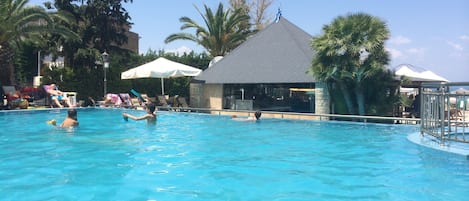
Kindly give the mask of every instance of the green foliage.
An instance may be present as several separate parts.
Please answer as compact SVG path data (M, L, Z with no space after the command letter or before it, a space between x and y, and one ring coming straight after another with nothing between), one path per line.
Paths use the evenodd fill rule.
M15 58L15 54L21 43L26 40L33 41L37 43L44 43L43 37L42 39L40 34L47 33L53 33L72 38L76 36L67 29L55 23L53 19L45 9L38 6L27 6L28 0L1 0L0 5L0 68L3 72L0 78L1 84L8 85L16 83L15 77L15 68L14 64ZM25 72L25 69L21 69L20 72ZM17 77L24 79L23 75Z
M385 70L389 60L389 56L384 47L384 42L389 38L389 31L385 23L378 18L362 13L358 13L338 17L329 25L324 26L322 34L313 38L311 46L316 51L310 71L317 80L336 85L334 93L340 92L342 98L335 98L334 101L343 100L347 108L346 114L358 114L362 115L385 114L392 110L393 102L395 102L395 91L398 84L394 82L392 73ZM337 106L342 104L334 103ZM388 103L391 107L387 107Z
M20 86L25 86L32 81L32 77L36 76L37 74L37 57L36 58L33 56L37 56L36 46L35 45L32 41L26 41L22 43L20 43L20 44L16 50L15 57L15 63L14 63L16 67L15 74L15 78Z
M89 0L85 1L81 0L70 0L66 1L60 0L56 0L54 6L57 10L74 16L75 23L69 25L80 34L83 44L91 46L101 51L109 50L111 46L118 47L127 41L127 37L124 35L131 23L127 20L130 20L130 15L122 5L124 3L133 1L131 0ZM53 8L51 4L49 4L51 8Z
M42 37L48 41L40 50L44 51L44 54L52 54L55 59L59 56L64 57L65 68L61 69L55 69L43 72L44 78L44 83L49 83L54 82L60 84L64 90L74 91L78 92L78 98L85 99L89 96L98 100L103 97L104 79L104 71L102 58L102 54L105 50L111 55L110 60L110 68L106 70L107 76L107 86L109 93L124 87L115 82L115 80L120 81L120 74L125 67L132 64L132 60L136 60L137 55L119 47L128 40L125 34L131 23L127 21L131 18L128 13L122 6L122 2L132 2L132 0L86 0L88 1L74 0L68 1L56 0L54 3L46 2L45 5L50 11L53 22L76 32L80 39L77 39L56 34L44 34Z
M336 114L347 114L348 109L347 108L347 104L346 106L344 98L340 90L335 87L331 87L335 84L331 84L331 85L332 86L328 87L330 94L331 102L333 103L334 111L332 111Z
M197 10L204 20L205 27L188 17L181 17L179 22L183 23L180 30L191 28L195 30L195 34L183 33L172 34L165 39L165 42L168 43L177 40L190 40L202 46L208 51L211 56L223 56L235 48L247 39L253 32L245 24L249 22L249 17L243 9L227 10L225 11L221 2L215 12L205 5L205 15L197 8Z
M0 2L0 46L0 51L2 75L8 74L3 70L14 62L17 70L16 77L22 86L31 85L33 77L37 74L37 52L41 50L41 56L51 54L53 58L64 57L65 67L54 67L50 68L44 65L40 68L44 84L55 83L64 91L73 91L78 93L77 100L86 100L89 96L96 100L101 100L104 94L104 73L103 62L101 54L105 51L110 54L109 67L106 71L108 93L127 93L133 88L140 92L153 96L160 94L160 79L120 80L121 72L153 60L161 56L172 60L203 69L207 68L210 58L206 53L197 54L193 52L179 56L171 53L165 53L163 49L157 52L151 50L145 55L139 55L119 47L128 40L124 33L130 25L130 16L122 6L122 2L133 2L129 0L89 0L85 1L77 0L68 1L56 0L53 4L49 2L45 3L46 8L50 9L48 13L41 7L24 8L27 0L8 0ZM189 85L191 78L183 77L184 78L165 79L166 92L173 95L189 96ZM35 17L27 17L33 21L42 20L48 24L28 23L32 21L18 19L29 14ZM22 25L19 30L22 32L15 32L16 25ZM2 84L11 84L5 82L9 78L1 78ZM12 5L16 6L15 12L9 12Z
M400 96L398 92L399 85L398 81L394 80L393 72L389 70L385 70L383 69L380 73L376 73L373 77L365 81L364 85L369 86L365 88L366 99L367 105L367 115L388 116L393 116L393 110L400 102Z

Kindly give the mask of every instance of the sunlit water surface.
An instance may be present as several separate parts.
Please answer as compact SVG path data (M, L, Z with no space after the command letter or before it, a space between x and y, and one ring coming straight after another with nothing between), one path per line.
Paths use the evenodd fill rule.
M0 112L0 200L155 200L159 201L178 200L395 200L465 200L469 195L469 161L460 156L441 152L421 147L406 140L408 133L419 131L417 126L284 120L264 118L259 122L240 122L231 120L226 116L221 116L189 113L159 112L157 126L148 126L145 121L124 121L121 116L122 109L79 109L78 114L80 126L74 129L59 129L45 123L48 119L56 119L60 122L66 115L66 110L14 112ZM135 115L141 115L144 111L126 110Z

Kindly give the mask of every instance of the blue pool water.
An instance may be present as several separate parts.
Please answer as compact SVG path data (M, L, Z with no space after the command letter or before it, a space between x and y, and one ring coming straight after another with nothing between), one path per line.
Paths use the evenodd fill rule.
M158 201L179 200L368 200L465 200L469 194L469 161L460 156L433 150L413 144L406 139L407 134L418 131L418 126L393 125L264 119L259 122L238 122L222 116L189 113L159 112L157 126L148 126L145 122L123 121L120 109L78 109L80 127L75 129L58 129L44 123L51 118L60 121L66 116L66 110L13 112L0 112L0 200L151 200ZM127 110L134 115L143 114L143 111Z

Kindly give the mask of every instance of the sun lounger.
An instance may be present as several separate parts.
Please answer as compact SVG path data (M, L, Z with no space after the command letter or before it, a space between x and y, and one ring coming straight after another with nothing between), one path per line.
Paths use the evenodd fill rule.
M85 102L85 106L98 107L99 105L93 98L89 96L87 100Z
M190 110L186 109L190 107L187 102L185 97L177 97L177 99L178 107L182 108L183 111L189 111L190 113Z
M131 101L132 108L143 108L145 107L145 103L141 101L139 101L141 100L135 97L132 98L130 98L130 103Z
M462 118L463 117L462 112L461 110L455 109L451 109L450 112L450 120L457 120Z
M129 94L127 93L120 93L119 95L122 101L122 107L131 108L137 107L135 106L134 106L131 100L131 98Z
M188 108L189 106L187 102L185 97L179 97L177 98L178 106L179 107Z
M457 110L454 115L450 119L450 121L455 124L453 125L464 127L469 127L469 111L463 110Z
M141 94L142 98L146 101L145 102L155 103L156 102L156 98L152 97L150 97L146 94Z
M18 97L18 92L15 88L14 86L2 86L2 88L3 92L7 99L7 101L10 101L16 99L21 97Z
M29 103L27 99L29 97L24 97L20 92L19 90L18 92L14 86L2 86L2 88L3 92L6 97L7 101L7 107L10 109L20 108L21 109L27 109L29 105Z
M132 90L131 88L130 93L136 97L137 97L140 102L146 102L146 100L144 99L140 93L133 89Z
M165 97L166 96L160 95L158 97L157 95L158 103L159 106L168 107L170 106L167 101Z
M25 87L24 87L20 90L23 97L28 97L29 106L46 106L47 93L44 91L43 87L40 87L36 88L36 87L27 86Z

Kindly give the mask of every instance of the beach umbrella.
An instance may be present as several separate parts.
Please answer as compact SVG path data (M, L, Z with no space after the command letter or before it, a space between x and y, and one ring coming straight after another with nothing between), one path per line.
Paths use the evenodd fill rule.
M431 71L408 64L401 64L395 68L395 75L397 76L401 76L408 77L411 81L424 82L448 82L448 80L438 75Z
M197 76L203 71L200 69L183 64L169 60L163 57L159 57L159 58L155 60L137 67L133 68L121 73L121 79L128 79L151 78L161 78L161 85L162 95L164 95L164 83L163 79L168 78L188 76Z
M460 88L454 91L453 92L453 93L458 94L460 94L469 95L469 90L468 89Z

